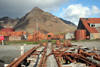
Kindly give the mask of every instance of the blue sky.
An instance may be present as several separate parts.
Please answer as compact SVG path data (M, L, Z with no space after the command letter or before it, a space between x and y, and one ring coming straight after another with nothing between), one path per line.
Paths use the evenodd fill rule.
M8 16L12 18L16 18L18 17L20 18L30 11L35 7L38 7L43 10L47 12L49 12L54 15L58 17L60 17L64 19L72 22L76 24L77 25L80 17L81 18L89 18L87 17L92 18L96 18L100 17L100 4L99 6L100 0L0 0L0 17Z
M55 15L59 17L62 17L64 19L74 22L76 25L78 25L79 18L83 17L83 18L87 18L88 17L88 18L100 18L100 0L69 0L69 3L68 4L65 4L61 6L58 12L55 13L53 13ZM67 9L69 6L73 5L73 8L76 6L77 6L76 8L76 10L80 10L80 12L82 13L80 9L77 8L78 7L77 5L81 6L82 7L82 9L85 9L85 7L89 9L88 12L92 14L89 14L87 13L87 16L86 15L85 16L83 15L82 17L80 13L80 16L78 18L75 18L75 15L74 17L76 20L72 20L72 18L68 18L69 16L68 17L63 17L69 15L67 13L68 11L65 11L65 10L67 10ZM64 11L66 12L63 15L59 15L64 12ZM91 13L92 10L94 6L94 10L93 9L94 13L93 12ZM63 11L63 8L66 9ZM74 8L73 10L75 10ZM71 16L72 17L73 15ZM99 9L97 10L97 9ZM89 11L89 10L91 10ZM71 12L70 12L71 13ZM77 14L78 15L78 14Z

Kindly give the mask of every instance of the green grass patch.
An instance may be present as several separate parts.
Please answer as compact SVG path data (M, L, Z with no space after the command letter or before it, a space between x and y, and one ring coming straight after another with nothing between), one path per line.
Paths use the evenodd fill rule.
M56 42L56 40L51 40L51 41L54 45Z
M47 43L49 41L47 40L41 40L40 43Z
M5 41L3 42L7 45L12 44L35 44L33 42L23 41Z
M48 40L41 40L40 43L48 43ZM51 42L55 44L56 42L56 40L51 40ZM63 40L59 40L62 42L63 42Z
M96 41L100 41L100 39L94 39L92 40L71 40L71 42L87 42Z
M29 44L34 44L32 45L37 44L48 43L48 40L42 40L38 42L28 41L5 41L3 42L7 45L12 44L14 45L19 44L24 44L28 45ZM79 41L75 40L71 40L71 42L87 42L91 41L89 42L94 41L100 41L100 39L96 39L92 40L81 40ZM54 45L56 42L56 40L51 40L51 41ZM62 44L64 41L64 40L60 40Z
M33 44L39 44L39 42L33 42Z

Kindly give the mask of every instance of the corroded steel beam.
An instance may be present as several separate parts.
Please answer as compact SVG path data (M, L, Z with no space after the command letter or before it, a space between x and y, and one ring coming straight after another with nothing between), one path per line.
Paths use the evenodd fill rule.
M20 57L8 65L7 67L18 67L16 66L20 65L21 62L34 51L39 47L41 46L37 46L35 47L34 47L26 53L25 54L20 56Z
M79 50L79 54L83 54L90 57L95 54L92 54L85 52L81 49ZM93 58L100 61L100 57L94 56L93 57ZM97 55L96 53L95 55Z
M71 62L74 62L70 57L66 56L64 57Z
M46 52L47 47L46 46L43 52L43 54L38 67L42 67L42 65L44 62L43 63Z

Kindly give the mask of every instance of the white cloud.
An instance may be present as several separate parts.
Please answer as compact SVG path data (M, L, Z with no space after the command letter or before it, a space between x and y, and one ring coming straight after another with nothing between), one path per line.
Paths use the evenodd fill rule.
M93 5L91 11L92 16L93 15L98 14L100 13L99 7L98 9L97 7Z
M20 17L24 15L29 11L33 9L34 7L38 7L48 12L57 12L55 11L59 10L60 6L64 4L69 3L69 0L0 0L0 18L2 16L6 16L7 15L11 17L14 17L19 16L17 17L21 16Z
M76 26L78 24L79 18L84 17L82 18L86 18L92 15L99 14L100 14L100 12L99 8L95 7L97 6L92 6L92 9L88 8L90 7L85 7L80 4L73 4L75 5L70 5L66 8L67 9L63 8L63 12L61 14L62 17L73 22L75 22Z

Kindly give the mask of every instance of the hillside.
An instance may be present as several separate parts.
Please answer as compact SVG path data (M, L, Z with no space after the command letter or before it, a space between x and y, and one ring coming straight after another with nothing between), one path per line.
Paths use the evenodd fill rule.
M0 31L3 27L4 29L4 27L0 25Z
M42 10L36 7L33 9L23 17L20 19L18 23L15 27L16 30L25 30L29 32L34 32L32 31L36 30L36 25L38 22L38 30L44 33L52 32L67 31L71 30L71 31L76 29L76 27L71 25L65 24L62 20L55 16L47 12L45 12Z
M60 19L65 23L73 26L77 26L75 24L69 21L65 20L61 18Z
M0 25L5 28L14 28L18 21L18 19L14 19L7 17L3 17L1 18L0 19Z
M30 33L31 33L35 32L33 31L36 30L36 26L38 23L38 30L43 33L54 32L65 32L72 31L76 29L76 26L75 25L71 25L66 23L59 18L47 12L45 12L37 7L34 8L24 16L22 18L18 19L13 19L8 17L0 18L0 21L1 21L3 22L0 22L0 23L1 25L2 26L6 28L15 28L16 31L21 31L19 30L28 31Z

